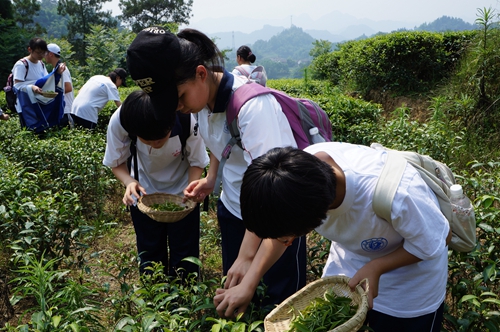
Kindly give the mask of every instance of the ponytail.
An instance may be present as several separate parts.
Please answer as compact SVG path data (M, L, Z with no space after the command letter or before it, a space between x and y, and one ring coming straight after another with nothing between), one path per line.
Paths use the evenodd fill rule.
M175 71L177 85L181 84L195 77L197 66L202 65L206 67L209 71L216 72L222 72L224 69L224 57L214 42L207 36L198 30L187 28L179 32L177 36L179 40L181 51L180 61L178 66Z

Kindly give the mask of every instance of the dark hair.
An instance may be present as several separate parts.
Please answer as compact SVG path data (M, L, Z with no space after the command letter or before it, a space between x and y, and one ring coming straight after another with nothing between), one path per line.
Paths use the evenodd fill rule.
M155 112L149 96L147 93L142 90L135 90L126 98L121 106L120 115L120 121L123 128L128 132L130 136L134 136L139 137L145 140L157 140L165 138L170 132L175 122L175 113L171 114L168 112Z
M119 76L116 74L117 73L113 71L109 73L108 76L112 81L112 82L116 84L116 78Z
M34 51L38 49L42 50L43 51L48 51L46 41L38 37L35 37L30 40L28 45L31 50Z
M336 179L332 167L318 158L297 148L286 147L284 148L274 148L251 162L244 175L241 189L240 200L242 218L247 229L262 238L277 238L285 236L300 236L306 234L322 224L330 205L334 201L336 194Z
M256 56L254 55L249 47L245 45L239 47L236 54L241 57L244 61L247 61L251 63L254 63L256 59Z
M203 65L209 70L213 72L223 72L224 68L224 57L213 41L207 36L198 30L186 28L180 31L177 35L180 44L181 52L180 61L175 71L175 77L177 85L184 83L191 79L195 78L197 65Z

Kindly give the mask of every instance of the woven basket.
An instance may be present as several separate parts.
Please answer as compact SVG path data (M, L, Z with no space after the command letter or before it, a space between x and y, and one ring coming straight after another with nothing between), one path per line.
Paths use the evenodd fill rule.
M43 91L42 94L44 97L51 98L55 98L58 94L58 92L47 92Z
M343 324L327 332L354 332L359 330L362 326L365 320L368 309L368 301L367 292L360 285L356 286L356 290L352 292L348 285L350 278L345 276L328 276L315 281L309 284L288 298L279 305L266 316L264 322L265 332L284 332L289 330L291 321L317 297L321 297L328 291L332 290L335 295L344 297L348 297L352 299L351 305L358 305L357 311L353 317Z
M164 222L171 223L179 221L185 217L195 208L196 204L195 202L189 200L183 203L183 197L175 195L162 193L154 193L146 195L140 197L137 205L140 211L144 213L154 220L160 222ZM177 204L181 206L186 206L186 209L181 211L157 211L149 207L154 204L163 204L168 201Z

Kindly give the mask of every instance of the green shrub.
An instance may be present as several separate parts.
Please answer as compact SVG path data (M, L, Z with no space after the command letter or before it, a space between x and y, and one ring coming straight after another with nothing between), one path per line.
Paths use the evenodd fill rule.
M421 31L405 31L376 36L365 40L349 41L339 45L339 50L332 53L336 55L326 56L316 61L329 60L322 64L315 63L314 68L324 77L330 78L335 83L338 79L342 86L351 91L355 91L365 95L372 89L379 89L403 94L404 93L427 92L452 74L451 73L475 32L461 32L434 33Z

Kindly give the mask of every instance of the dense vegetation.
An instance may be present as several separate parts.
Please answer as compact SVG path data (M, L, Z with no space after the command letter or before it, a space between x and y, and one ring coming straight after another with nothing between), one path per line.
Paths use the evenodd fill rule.
M83 130L52 130L41 138L28 131L20 130L16 115L9 121L0 123L2 181L0 185L0 318L6 331L153 331L160 328L166 331L263 331L261 323L266 313L251 309L235 321L219 319L211 303L215 290L220 284L220 237L214 216L212 199L202 217L201 239L202 257L193 261L201 265L201 273L186 284L166 279L160 266L154 266L152 275L139 278L135 249L124 250L126 243L118 243L117 236L130 220L120 203L123 188L102 164L106 126L115 107L110 102L100 114L97 130L93 133ZM465 33L398 32L343 44L331 53L328 43L315 42L317 56L303 79L270 80L269 85L290 94L315 100L330 115L335 140L366 145L376 141L393 148L413 150L427 154L450 165L476 207L478 243L471 253L449 252L449 278L443 331L498 331L500 327L498 234L500 230L500 174L498 114L500 54L497 48L500 33L496 26L494 13L486 9L478 11L477 30ZM64 39L49 38L61 46L78 90L90 75L107 72L118 65L124 66L123 53L135 34L94 24L85 38L86 60L73 59L72 43ZM422 122L410 117L411 105L401 105L393 112L388 112L379 105L365 100L372 90L383 89L391 95L413 95L429 102ZM320 278L329 243L313 232L308 240L308 280ZM9 38L3 32L14 28L2 21L0 38ZM120 88L122 100L135 88ZM0 92L0 106L4 108L4 94Z

